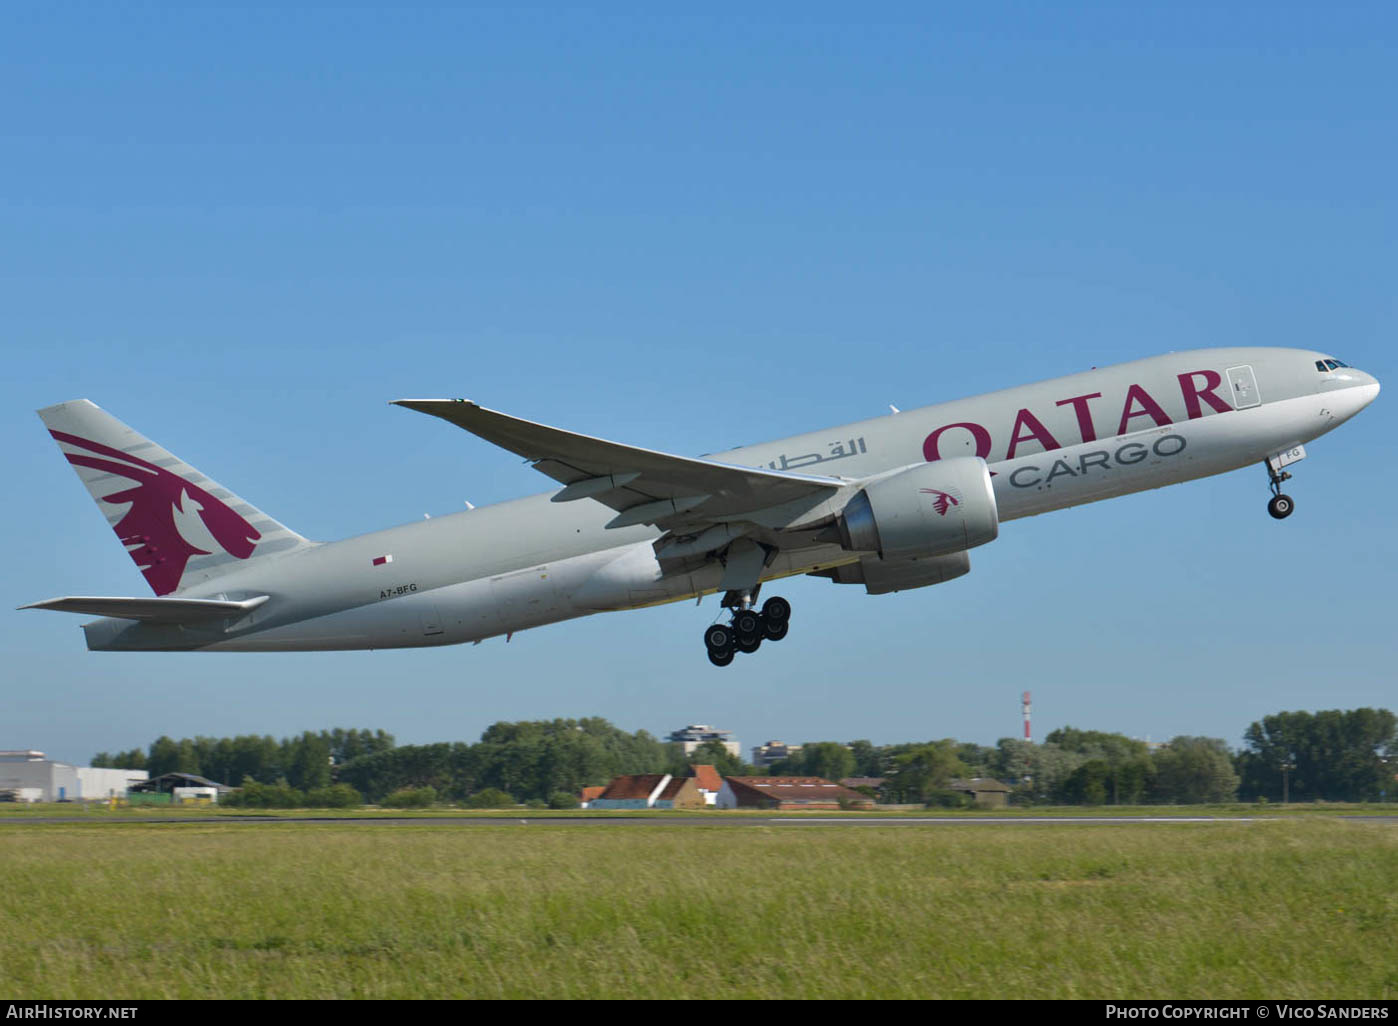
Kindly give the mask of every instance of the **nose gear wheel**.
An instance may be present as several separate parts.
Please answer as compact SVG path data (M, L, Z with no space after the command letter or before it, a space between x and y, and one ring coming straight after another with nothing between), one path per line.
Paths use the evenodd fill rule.
M1281 486L1284 481L1291 479L1292 475L1288 472L1274 469L1270 462L1266 464L1269 476L1269 483L1272 495L1267 507L1269 515L1273 518L1279 520L1287 518L1294 511L1295 505L1294 500L1281 492Z

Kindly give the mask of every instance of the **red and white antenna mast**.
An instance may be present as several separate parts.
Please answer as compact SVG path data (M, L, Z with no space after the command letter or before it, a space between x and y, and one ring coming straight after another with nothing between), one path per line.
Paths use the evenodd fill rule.
M1024 725L1024 739L1028 742L1032 740L1031 735L1031 693L1028 691L1024 691L1022 697L1022 710Z

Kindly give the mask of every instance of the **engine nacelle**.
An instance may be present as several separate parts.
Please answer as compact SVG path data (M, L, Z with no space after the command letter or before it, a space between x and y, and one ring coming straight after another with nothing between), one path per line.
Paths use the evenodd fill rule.
M970 573L969 555L963 551L945 556L907 559L890 562L871 556L866 556L858 562L814 572L813 576L826 577L839 584L864 584L869 595L881 595L944 583Z
M998 510L986 461L977 457L962 457L916 465L871 482L848 502L836 521L842 545L846 550L876 552L885 560L940 556L964 551L995 539L998 534Z

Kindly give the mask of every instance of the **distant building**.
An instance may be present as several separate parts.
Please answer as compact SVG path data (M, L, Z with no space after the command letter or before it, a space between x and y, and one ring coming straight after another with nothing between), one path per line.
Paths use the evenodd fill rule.
M731 740L731 731L722 730L701 724L692 724L671 733L665 740L682 745L683 754L688 756L701 745L710 741L719 741L734 758L740 758L741 747L739 743Z
M148 779L149 774L146 770L82 767L76 767L79 785L79 797L84 800L99 800L125 796L131 788Z
M698 764L692 767L697 786L700 793L704 798L707 806L715 806L718 795L721 790L723 782L722 778L714 766Z
M1007 807L1009 795L1013 789L997 780L986 778L972 778L970 779L956 779L948 782L947 789L969 795L978 806L989 808L1002 808Z
M850 808L867 809L872 807L873 801L866 796L830 781L814 777L726 777L717 802L717 808L724 809L808 810Z
M766 744L753 747L752 752L752 764L759 768L766 768L800 753L803 746L799 745L788 745L778 740L769 740Z
M579 796L580 807L585 809L590 807L590 803L601 795L606 790L605 786L587 786L581 789Z
M131 786L130 795L165 796L175 803L190 799L200 799L217 802L220 796L234 790L228 786L194 774L179 772L172 772Z
M49 802L104 799L109 797L125 795L130 785L147 779L149 774L144 770L116 769L81 767L47 759L42 751L32 750L0 751L0 793L10 800L29 802Z
M866 788L880 794L888 779L881 777L849 777L838 781L843 786L855 790Z
M589 802L589 809L636 809L657 808L702 809L706 803L694 777L675 777L669 774L644 774L618 776L603 790L602 794Z

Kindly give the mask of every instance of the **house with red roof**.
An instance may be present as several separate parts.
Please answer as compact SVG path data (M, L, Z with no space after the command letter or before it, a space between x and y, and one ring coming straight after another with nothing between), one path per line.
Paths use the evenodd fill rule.
M589 809L637 809L656 808L701 809L707 805L694 777L676 777L668 774L619 775L598 796L589 802Z
M712 807L716 805L718 795L722 788L723 781L715 766L698 764L691 767L700 794L704 797L706 805Z
M720 809L817 810L849 808L864 809L872 808L874 802L866 796L836 783L817 777L730 777L725 778L715 806Z

